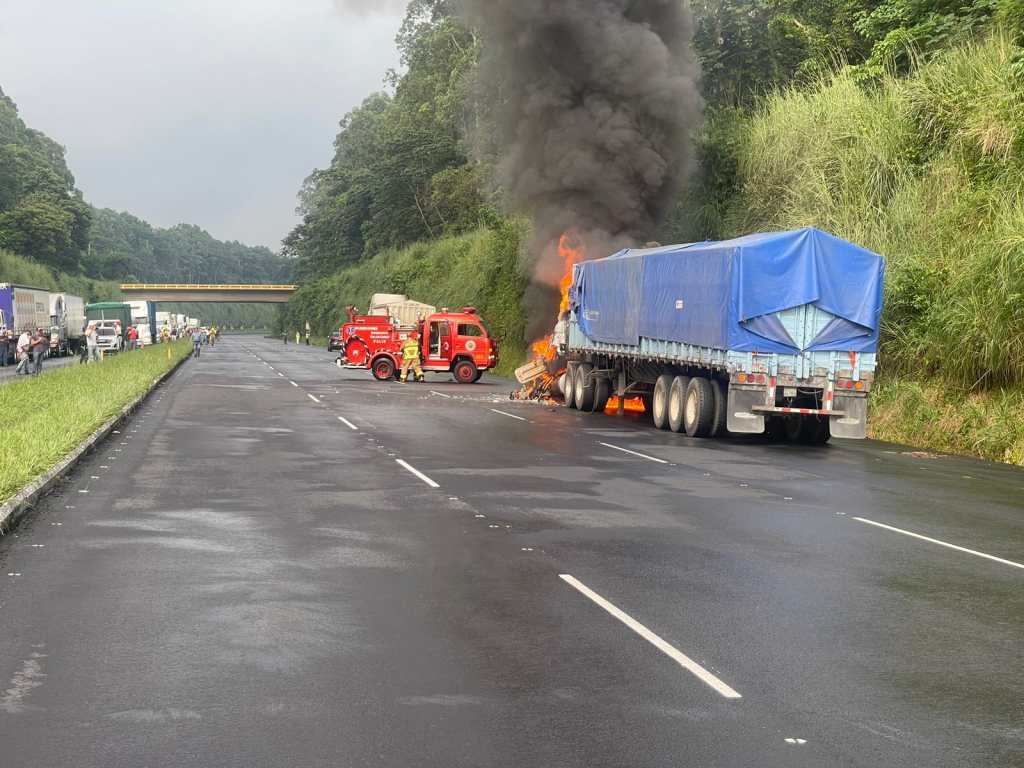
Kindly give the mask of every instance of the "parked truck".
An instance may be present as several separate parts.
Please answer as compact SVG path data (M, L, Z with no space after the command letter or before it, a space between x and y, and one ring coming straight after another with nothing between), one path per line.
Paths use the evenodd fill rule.
M563 388L567 406L590 412L603 412L611 395L620 398L641 397L654 426L699 438L732 433L770 433L805 444L822 444L831 437L865 438L868 400L876 368L885 262L880 256L821 231L809 227L795 231L752 235L735 240L622 251L607 258L575 265L568 316L562 320L563 352L567 359Z
M131 324L135 327L139 334L138 345L144 347L155 343L158 337L158 332L156 312L156 306L154 302L146 301L133 301L128 303L131 308L132 320Z
M50 328L49 294L46 290L8 283L0 283L0 352L4 364L13 362L17 346L17 340L21 333L27 331L31 332Z
M101 302L86 305L86 315L87 323L95 323L97 328L97 345L101 352L106 355L117 353L123 350L125 345L124 335L131 322L131 308L129 304L121 302Z
M499 360L497 340L491 335L474 307L466 307L453 312L446 308L413 318L411 322L403 322L398 315L385 312L360 316L354 308L350 308L348 322L341 326L342 349L337 362L339 366L369 369L377 380L384 381L395 378L401 364L401 345L413 332L418 334L424 372L450 372L457 382L467 384L477 382L485 371L496 366ZM408 306L408 300L399 303ZM433 310L428 305L418 305Z
M65 293L49 293L50 323L50 356L64 356L77 353L84 343L85 319L85 301L80 297Z

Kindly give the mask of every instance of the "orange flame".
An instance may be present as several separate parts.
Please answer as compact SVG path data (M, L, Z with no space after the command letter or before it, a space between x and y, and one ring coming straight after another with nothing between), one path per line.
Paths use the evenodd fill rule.
M646 409L642 397L625 398L624 411L632 413L645 413ZM612 413L617 412L619 404L619 397L613 396L609 398L605 411L607 413Z
M573 277L573 267L585 258L583 245L576 232L567 232L560 237L558 245L558 253L565 265L563 276L559 282L560 296L559 317L568 310L570 305L569 294ZM530 345L535 359L554 360L558 354L550 335Z

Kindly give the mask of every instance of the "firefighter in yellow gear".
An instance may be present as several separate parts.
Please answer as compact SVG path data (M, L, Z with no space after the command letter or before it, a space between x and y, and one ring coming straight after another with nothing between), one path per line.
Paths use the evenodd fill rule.
M423 371L420 362L420 352L418 338L418 333L414 332L401 344L402 363L400 380L404 383L407 381L409 369L412 368L415 374L415 380L421 382L425 380Z

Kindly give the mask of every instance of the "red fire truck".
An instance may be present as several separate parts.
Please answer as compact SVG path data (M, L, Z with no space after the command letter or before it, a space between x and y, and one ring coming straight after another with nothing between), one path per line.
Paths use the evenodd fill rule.
M385 381L397 377L401 364L400 346L414 331L419 333L422 367L425 372L451 372L457 382L467 384L477 382L485 371L498 365L498 343L490 334L474 307L466 307L454 312L443 309L412 325L404 326L388 315L358 315L354 309L349 309L349 321L341 327L342 348L338 360L338 366L369 369L377 380Z

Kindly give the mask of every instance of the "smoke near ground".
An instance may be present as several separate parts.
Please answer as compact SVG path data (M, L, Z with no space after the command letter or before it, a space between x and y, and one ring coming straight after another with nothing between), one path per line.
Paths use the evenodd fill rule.
M565 268L556 248L560 234L575 229L584 242L588 259L607 255L619 247L648 241L676 201L690 164L690 137L701 118L700 67L692 48L692 16L683 0L464 0L468 19L484 40L479 84L485 101L491 105L497 135L486 138L498 158L498 181L512 210L532 217L535 228L535 254L539 260L527 309L540 326L530 329L535 337L549 329L557 300L556 286Z

